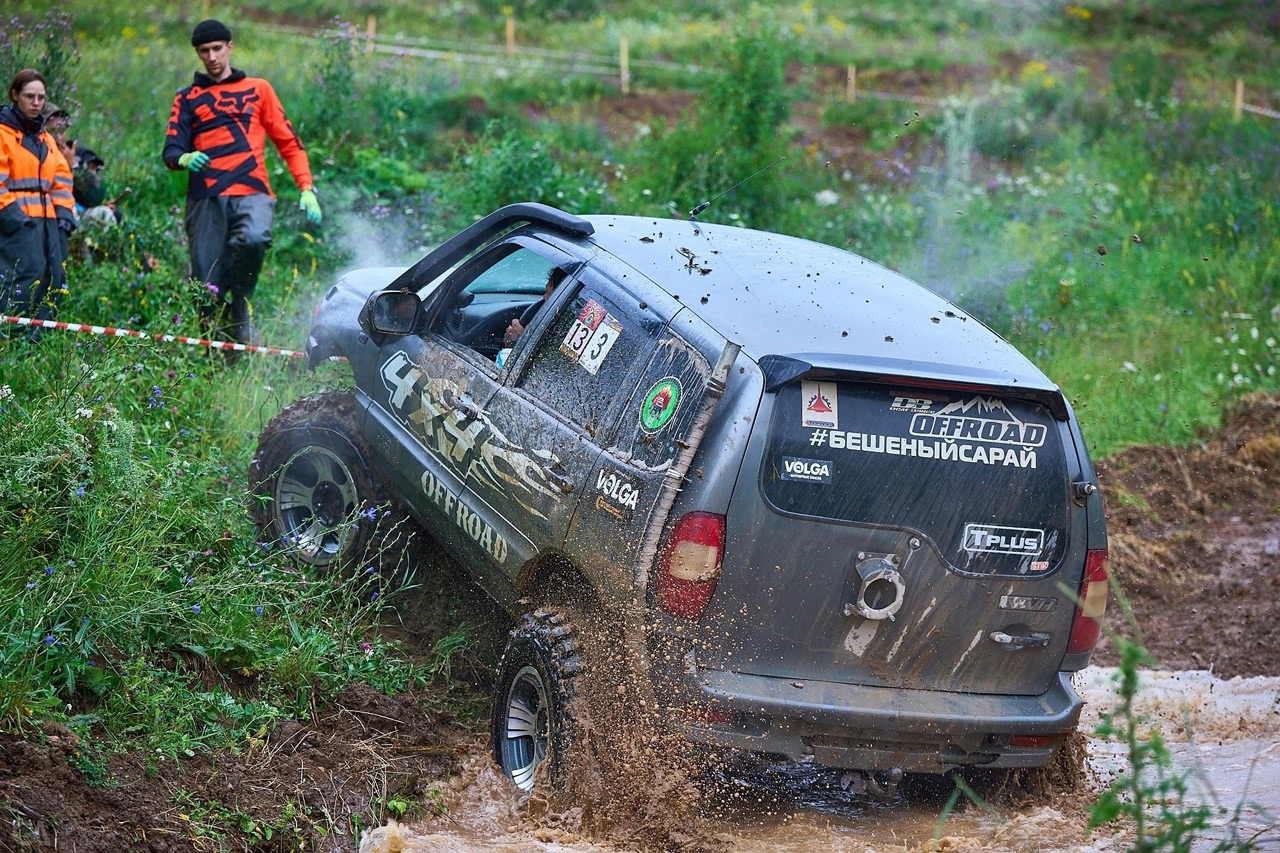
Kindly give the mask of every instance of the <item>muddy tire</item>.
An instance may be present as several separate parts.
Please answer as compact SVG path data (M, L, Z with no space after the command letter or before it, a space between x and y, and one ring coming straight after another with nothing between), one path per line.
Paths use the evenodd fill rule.
M498 666L491 730L494 757L504 774L522 791L532 791L538 778L548 780L553 790L565 789L575 755L581 746L580 707L578 677L583 665L577 631L564 611L545 607L525 615L510 634Z
M251 512L265 542L280 544L298 560L320 571L352 566L364 559L377 528L370 512L385 502L385 496L370 467L370 454L358 430L355 399L352 394L332 392L300 400L281 411L261 432L257 450L250 466Z

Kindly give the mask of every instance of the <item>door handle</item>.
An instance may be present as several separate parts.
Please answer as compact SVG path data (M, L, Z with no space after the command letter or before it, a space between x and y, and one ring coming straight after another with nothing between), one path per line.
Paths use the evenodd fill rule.
M574 488L574 484L571 478L562 472L556 470L554 466L542 466L542 470L549 480L559 488L563 492L567 494L572 492Z
M1015 636L999 630L990 633L989 637L992 641L1005 646L1010 650L1014 650L1031 647L1047 647L1051 641L1051 635L1043 633L1033 632L1025 636Z

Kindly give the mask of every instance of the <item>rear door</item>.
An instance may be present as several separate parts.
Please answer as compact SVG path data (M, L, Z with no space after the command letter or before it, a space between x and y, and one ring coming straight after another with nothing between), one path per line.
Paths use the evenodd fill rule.
M930 390L832 379L795 381L766 398L730 508L724 574L702 626L700 661L710 667L797 679L968 692L1038 694L1048 687L1064 654L1075 603L1057 584L1077 587L1084 563L1084 510L1069 499L1075 454L1064 454L1067 427L1041 405L979 390Z

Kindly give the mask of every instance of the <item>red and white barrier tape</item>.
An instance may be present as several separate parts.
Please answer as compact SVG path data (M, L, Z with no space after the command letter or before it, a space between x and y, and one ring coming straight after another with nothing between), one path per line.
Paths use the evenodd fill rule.
M292 357L305 357L305 352L286 349L176 335L160 334L151 334L134 330L112 327L4 315L0 315L0 320L11 324L64 330L110 336L149 339L164 342L174 342L196 346L203 346L218 349L247 352L255 352Z

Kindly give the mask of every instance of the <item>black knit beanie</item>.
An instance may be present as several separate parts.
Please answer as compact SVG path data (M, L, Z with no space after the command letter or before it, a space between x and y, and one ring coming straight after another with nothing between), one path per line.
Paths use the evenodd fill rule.
M195 26L191 39L191 44L195 47L214 41L232 41L232 34L228 27L219 21L212 19L202 21Z

